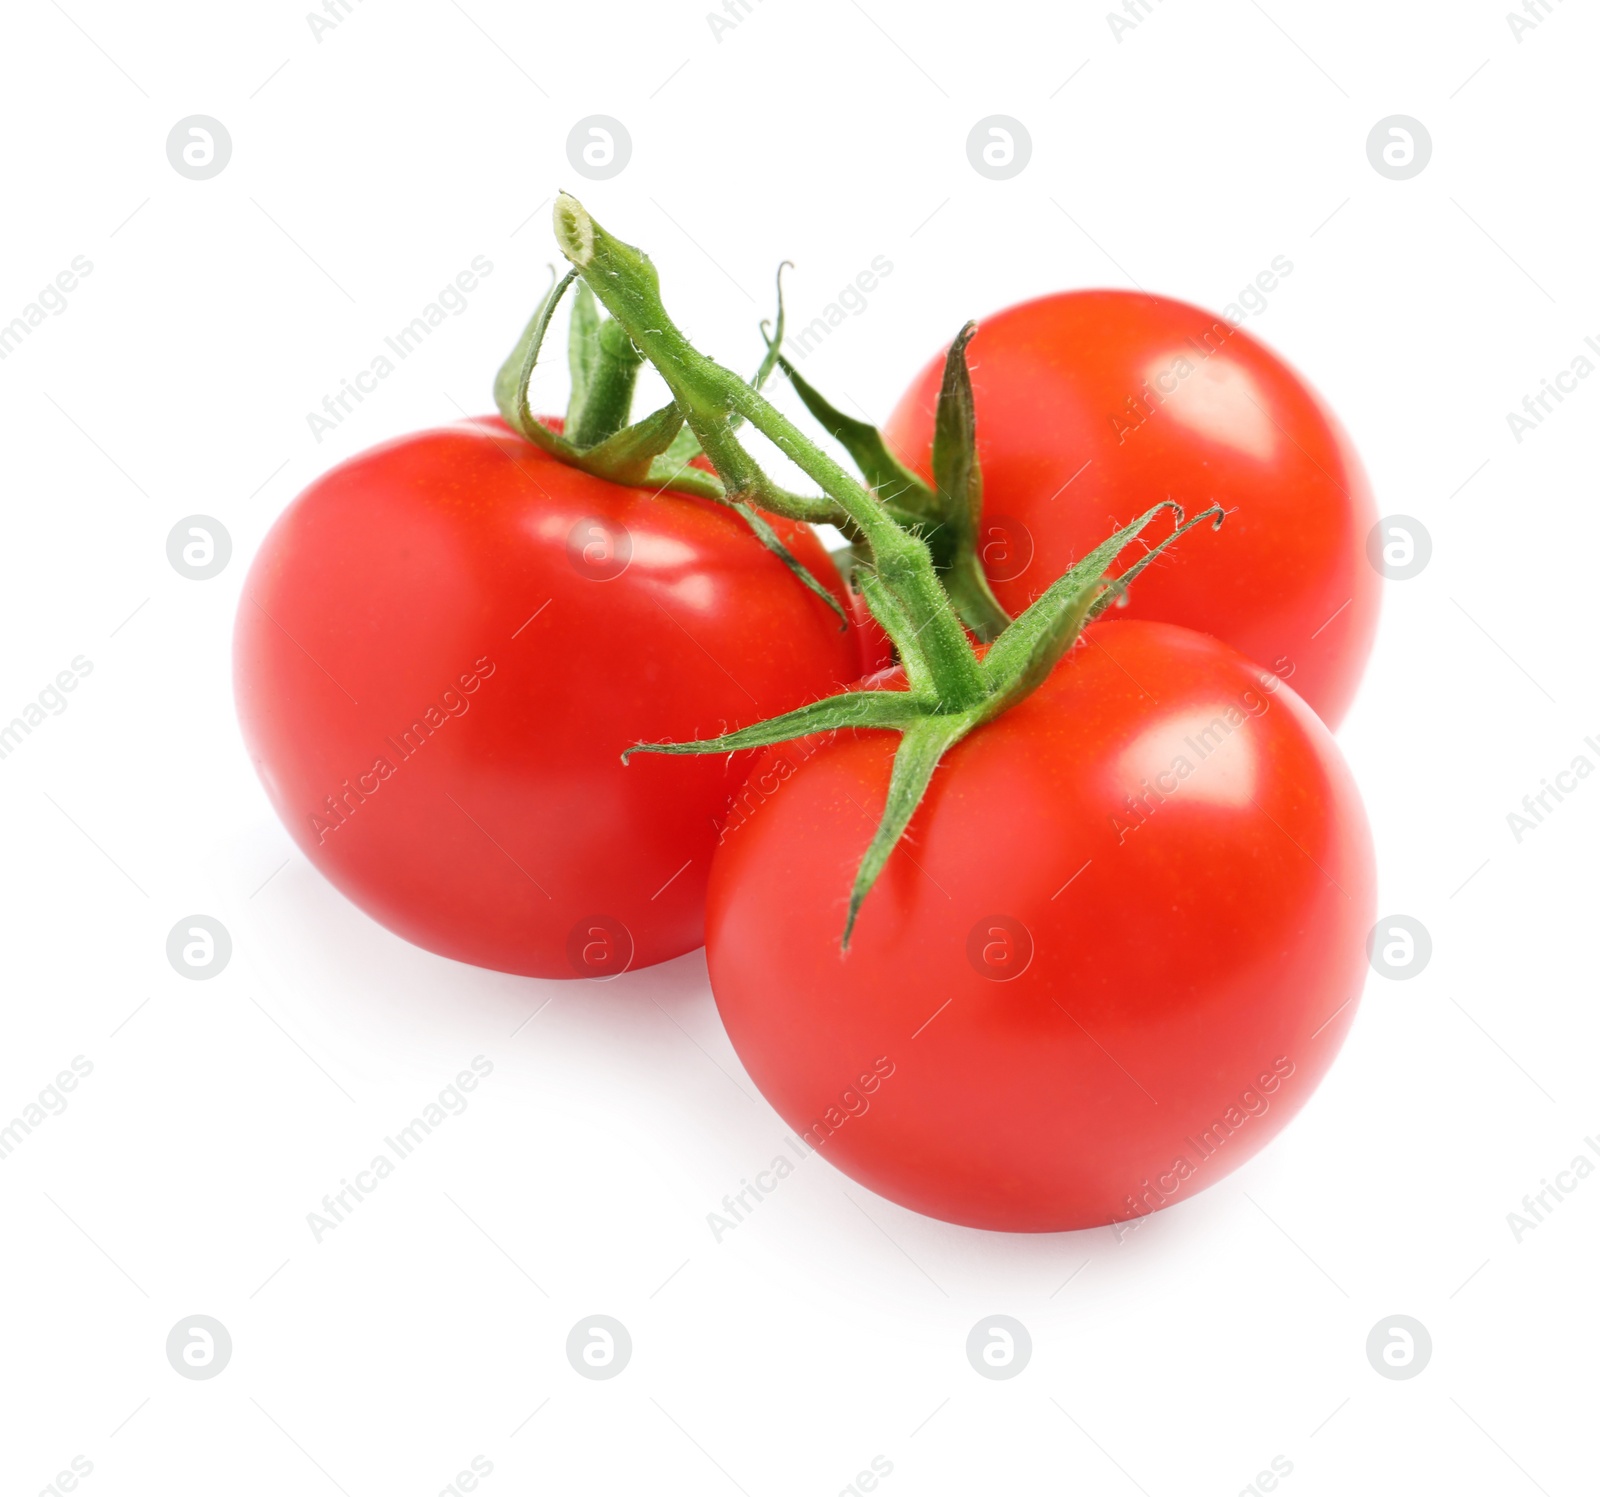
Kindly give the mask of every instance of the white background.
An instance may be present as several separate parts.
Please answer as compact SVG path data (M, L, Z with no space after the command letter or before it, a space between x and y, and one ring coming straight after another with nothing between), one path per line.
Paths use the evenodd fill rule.
M39 1493L78 1455L88 1492L438 1494L478 1455L495 1467L481 1490L836 1495L877 1455L894 1465L880 1493L1238 1494L1279 1455L1290 1494L1593 1492L1598 1182L1586 1181L1518 1243L1506 1217L1600 1132L1594 963L1596 780L1517 843L1505 817L1600 734L1594 619L1596 379L1518 444L1505 417L1597 335L1593 11L1561 0L1519 42L1496 2L1161 0L1118 41L1099 4L935 7L906 0L761 0L718 42L698 1L535 7L495 0L362 0L318 42L298 5L7 0L0 321L81 254L95 269L0 368L5 538L0 550L0 720L83 654L94 672L0 767L5 964L0 1123L81 1054L94 1071L0 1166L0 1475L6 1492ZM549 194L564 185L660 264L669 306L708 352L753 365L775 262L792 257L791 311L806 321L878 254L894 271L805 366L825 388L878 416L960 321L1047 289L1130 282L1220 308L1279 254L1295 267L1248 327L1311 375L1355 435L1385 513L1421 518L1435 549L1420 577L1387 584L1377 653L1340 740L1368 800L1385 909L1422 920L1435 953L1413 981L1372 980L1344 1055L1300 1119L1248 1167L1133 1234L989 1235L916 1218L812 1159L719 1244L705 1217L773 1155L783 1132L724 1039L697 954L607 985L515 980L414 950L361 916L295 853L246 764L231 708L228 643L240 580L271 519L319 471L386 436L488 409L491 375L547 280ZM305 417L478 254L495 267L468 305L321 445ZM306 1215L477 1054L494 1064L472 1101L319 1244ZM567 1329L596 1312L630 1328L634 1360L615 1381L583 1381L564 1358ZM235 954L214 981L185 982L165 959L167 931L196 911L227 925ZM963 1355L968 1329L999 1312L1031 1329L1033 1362L1013 1381L982 1380ZM201 1312L230 1329L233 1359L214 1381L180 1379L163 1354L173 1322ZM613 181L584 183L567 164L567 131L597 112L627 124L633 159ZM179 577L164 554L168 529L198 511L232 532L233 562L209 583ZM1025 122L1034 156L1012 181L985 181L966 161L968 129L996 112ZM1374 1322L1401 1312L1429 1327L1433 1360L1411 1381L1380 1378L1363 1349ZM1385 180L1365 156L1372 124L1400 112L1426 123L1434 157L1411 181ZM227 125L233 159L209 182L180 177L164 154L172 124L200 112Z

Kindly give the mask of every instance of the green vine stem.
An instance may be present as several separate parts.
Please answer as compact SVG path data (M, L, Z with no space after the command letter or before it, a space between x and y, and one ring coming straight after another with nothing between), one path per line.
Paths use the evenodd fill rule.
M898 523L878 500L809 440L758 391L696 350L669 317L660 297L658 274L646 255L603 230L574 197L562 192L555 201L554 224L558 246L596 296L663 377L685 419L723 481L729 498L798 520L847 525L868 547L870 564L893 593L911 625L912 647L924 653L953 709L974 706L985 694L980 669L960 622L947 603L925 543ZM765 435L825 492L815 497L792 494L774 485L733 434L733 420L741 419Z
M1206 519L1220 526L1224 511L1215 506L1187 521L1171 501L1156 505L1090 552L1003 630L983 656L973 647L940 581L927 541L805 437L752 386L696 351L666 313L656 272L644 253L608 234L573 197L562 193L553 212L557 243L583 280L664 378L683 417L716 468L729 497L802 520L845 521L866 546L869 558L858 575L866 603L894 642L906 675L906 689L857 688L730 734L691 743L639 744L625 753L723 754L846 727L886 729L900 733L884 810L854 879L841 947L847 949L861 906L920 803L936 766L950 747L1036 689L1090 622L1178 537ZM762 433L824 490L818 497L792 495L774 486L733 434L740 419ZM1106 576L1116 559L1164 510L1175 512L1174 529L1118 577ZM955 466L951 492L973 507L972 490Z
M576 448L593 448L624 429L629 423L637 374L644 360L615 321L601 319L592 293L581 282L574 300L568 350L572 390L562 433Z
M911 819L944 752L976 728L1001 714L1040 686L1086 626L1127 589L1129 583L1184 532L1207 520L1219 528L1225 512L1217 505L1185 521L1177 504L1167 500L1122 528L1067 572L1006 630L981 659L975 655L984 691L977 703L954 708L938 685L938 672L918 652L896 597L873 572L862 572L861 583L870 608L894 640L907 676L907 690L862 688L834 696L736 732L691 743L639 744L623 754L624 763L633 753L718 754L766 746L841 728L876 728L901 732L884 811L854 879L841 946L847 950L861 905ZM1108 580L1105 573L1118 555L1166 508L1175 511L1175 528L1117 578Z

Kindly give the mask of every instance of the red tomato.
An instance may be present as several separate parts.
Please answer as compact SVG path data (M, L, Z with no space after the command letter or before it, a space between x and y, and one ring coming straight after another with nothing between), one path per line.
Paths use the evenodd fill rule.
M953 748L863 908L847 955L839 949L850 878L884 803L897 736L880 731L817 738L765 751L712 868L706 937L711 984L730 1037L753 1079L792 1129L854 1179L906 1207L956 1223L995 1230L1058 1231L1132 1220L1208 1186L1258 1151L1301 1108L1340 1048L1364 981L1366 936L1374 918L1373 854L1359 795L1328 730L1294 692L1213 638L1166 624L1097 623L1036 693Z
M985 509L983 556L997 598L1013 616L1135 510L1170 497L1192 513L1214 501L1230 511L1221 532L1158 561L1132 586L1123 618L1155 619L1212 633L1283 678L1335 728L1356 692L1376 628L1381 580L1366 560L1364 545L1377 516L1362 464L1332 412L1290 367L1249 334L1196 307L1162 297L1100 289L1058 294L1015 306L983 320L969 348ZM908 463L928 478L934 407L943 368L942 354L917 378L885 426L885 437ZM1142 552L1129 548L1123 567Z
M726 510L701 500L616 486L564 466L489 419L403 437L354 458L314 482L274 525L246 581L235 636L235 691L246 744L276 810L308 858L357 905L408 940L461 961L532 976L604 976L673 957L702 944L706 878L719 827L752 759L641 757L625 769L618 756L634 742L699 738L788 710L855 678L858 639ZM818 578L837 588L837 574L809 528L774 522L792 550Z

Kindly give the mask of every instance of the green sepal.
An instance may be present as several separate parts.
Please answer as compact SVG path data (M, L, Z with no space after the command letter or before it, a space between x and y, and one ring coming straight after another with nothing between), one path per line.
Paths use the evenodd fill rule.
M993 693L982 711L986 721L1037 689L1082 631L1144 569L1185 532L1208 519L1214 519L1213 529L1221 525L1224 511L1215 505L1185 522L1181 507L1173 501L1162 501L1102 542L1053 583L995 642L983 660L983 671ZM1116 579L1108 580L1105 574L1121 553L1158 515L1169 508L1175 513L1174 529Z
M899 525L919 535L926 543L946 591L962 620L981 641L993 640L1011 621L992 593L975 546L981 512L982 487L975 449L975 415L964 350L977 326L971 322L964 327L948 352L936 419L933 464L937 485L931 488L893 454L876 425L845 415L824 398L785 358L778 361L809 413L844 447L865 480Z
M580 454L585 471L627 486L641 486L651 481L656 460L668 450L683 426L683 415L674 401L642 420L613 434Z
M1080 634L1104 585L1098 577L1068 581L1070 577L1061 579L1002 634L983 661L985 673L994 687L982 710L983 720L991 720L1039 687Z
M969 537L974 533L982 511L982 480L976 452L976 427L975 408L965 350L978 326L971 320L962 327L948 349L936 409L931 461L935 490L941 500L940 513L945 522Z
M809 413L847 452L868 485L886 505L902 511L910 523L921 522L921 527L930 533L938 527L935 493L895 457L876 426L844 414L826 400L781 354L776 360ZM939 548L932 533L924 535L934 553L937 565ZM779 347L778 338L771 340L770 349Z
M857 869L850 896L847 918L841 941L841 950L847 951L860 908L920 804L935 771L945 752L977 725L977 713L924 716L904 727L894 758L885 805L874 835Z
M793 261L782 261L775 272L775 289L776 309L773 324L762 321L761 330L766 347L762 360L750 382L751 389L758 391L762 390L779 362L781 346L785 336L786 316L782 277L785 268L793 269ZM729 428L736 430L743 418L735 415Z
M730 753L768 746L842 728L905 729L928 715L932 709L928 700L913 691L851 690L814 702L749 727L707 739L688 742L637 744L622 754L624 765L637 752L682 755Z
M931 465L935 486L937 513L950 539L951 556L946 565L945 587L963 620L982 641L992 641L1003 633L1012 621L992 592L977 548L982 516L982 477L976 449L976 416L966 349L978 326L970 320L958 333L947 353L936 409Z
M997 711L1034 689L1049 673L1076 638L1103 587L1105 572L1120 554L1160 512L1171 507L1182 518L1181 508L1171 500L1154 506L1094 548L1053 583L995 642L982 663L985 676L995 691L1007 699L997 705Z
M570 424L559 434L532 415L527 392L543 341L560 296L580 273L574 269L558 281L554 280L495 379L495 404L510 427L559 461L600 478L624 485L688 494L723 504L739 514L759 540L780 559L801 584L825 602L847 629L849 617L833 593L798 560L762 515L749 504L729 497L721 479L689 464L700 448L675 401L635 423L609 432L594 445L580 445ZM599 319L598 305L589 287L581 282L573 313L574 330L568 344L574 395L568 411L579 410L578 430L586 423L599 430L613 418L603 416L607 401L631 400L633 375L643 360L618 322Z
M537 419L529 407L527 393L542 344L560 297L579 275L575 269L553 282L495 377L494 396L497 408L512 430L560 461L604 479L678 491L720 501L724 496L723 486L714 475L688 467L687 459L673 461L673 452L683 429L681 414L674 420L665 408L585 449L566 431L558 433ZM592 292L580 281L573 314L574 331L569 340L569 361L575 394L569 412L591 397L607 356L601 345L603 328Z
M553 456L570 462L578 451L571 443L536 419L528 406L527 391L543 339L561 296L578 276L578 271L572 270L558 280L552 277L552 285L535 309L512 351L498 370L494 384L494 399L501 416L512 429Z
M841 632L850 628L849 616L834 594L792 553L760 511L745 502L724 498L721 502L727 504L739 514L761 542L783 562L799 582L823 601L839 617Z
M841 727L874 727L901 731L883 814L853 881L842 948L847 950L860 908L914 814L944 753L977 727L993 719L1038 688L1089 623L1182 534L1209 519L1219 528L1225 513L1216 505L1187 520L1177 503L1165 500L1115 532L1066 572L996 639L979 664L985 690L981 702L953 706L942 700L909 620L892 589L867 564L858 569L855 579L873 613L896 646L907 674L908 690L847 692L721 737L693 743L640 745L623 755L624 763L633 752L716 753L766 746ZM1169 508L1176 514L1174 529L1118 577L1107 580L1107 569L1156 517Z
M675 422L664 408L587 449L538 420L528 404L528 389L542 344L560 297L580 274L574 269L553 283L534 311L516 345L497 373L493 394L500 414L514 431L563 463L606 479L673 490L719 501L724 499L723 486L714 475L670 461L671 444L683 423L679 414ZM568 340L574 380L591 380L597 366L586 353L576 357ZM575 317L583 319L584 296L576 298ZM594 300L586 285L580 288L589 300L589 313L594 313ZM594 341L596 361L600 356L597 334ZM624 472L637 474L631 477L618 476Z
M1185 521L1182 509L1173 504L1176 514L1175 527L1171 533L1163 538L1135 563L1109 582L1104 590L1091 606L1088 617L1091 622L1125 595L1131 583L1183 534L1208 519L1212 520L1212 531L1220 530L1227 513L1221 505L1214 504Z

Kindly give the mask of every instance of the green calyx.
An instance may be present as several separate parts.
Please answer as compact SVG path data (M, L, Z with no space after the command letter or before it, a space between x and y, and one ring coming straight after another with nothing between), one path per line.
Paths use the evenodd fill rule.
M1090 552L1012 622L986 592L970 591L959 616L956 599L966 583L946 591L964 537L970 552L980 519L981 487L976 468L971 394L963 355L970 325L951 348L934 443L932 488L900 466L874 429L840 416L784 365L801 398L856 459L868 486L859 482L806 438L752 386L696 351L667 315L649 257L605 232L576 200L563 192L555 207L556 239L576 272L663 377L684 420L717 470L729 498L799 519L834 523L858 540L864 557L856 576L867 605L893 641L906 677L905 690L853 689L738 731L695 742L640 744L624 753L726 754L845 728L884 729L901 734L882 817L856 873L841 945L846 950L863 902L912 818L945 752L1040 686L1083 629L1179 536L1207 519L1220 526L1224 512L1215 506L1187 521L1171 501L1155 505ZM773 485L734 434L744 421L768 438L823 491L815 496L792 494ZM1175 512L1174 528L1117 577L1107 576L1118 555L1167 509ZM985 621L991 646L980 656L963 629L963 614L985 610L994 604ZM781 329L769 341L769 358L776 356ZM943 586L934 546L945 559Z
M777 361L810 414L839 442L893 518L925 539L945 589L963 623L984 643L997 638L1011 620L991 591L977 547L982 508L982 480L976 452L975 415L965 349L977 325L968 322L949 349L937 407L932 457L933 486L926 484L893 454L876 426L842 414L781 357Z
M575 269L552 283L496 377L493 391L498 411L514 431L559 461L600 478L623 485L694 495L732 508L805 587L820 597L848 628L848 620L835 596L790 552L767 520L739 495L730 495L721 479L691 464L702 450L675 401L629 425L636 376L645 358L621 321L601 317L592 291ZM568 355L573 390L561 433L535 417L529 403L529 386L547 330L562 296L576 280L579 286L570 320ZM773 366L765 360L756 379L764 381ZM780 337L783 318L781 293L777 320Z
M562 434L537 419L529 405L528 390L546 332L563 295L577 277L571 272L551 285L495 379L495 405L511 429L559 460L609 481L633 485L651 485L720 498L720 486L712 476L664 458L683 425L671 406L630 427L625 423L639 361L605 354L600 347L599 322L592 298L579 298L572 321L569 360L573 373L573 395Z
M611 482L697 496L731 507L807 588L818 595L846 622L836 598L790 553L761 510L806 522L834 524L862 551L867 540L855 517L827 491L815 498L791 493L774 484L732 438L747 415L739 404L693 412L679 397L636 423L628 423L638 371L647 356L633 333L664 317L654 268L645 254L612 238L557 202L557 237L574 267L548 290L494 381L497 408L511 428L558 460ZM775 323L762 325L767 351L748 388L759 393L774 369L781 367L809 412L844 446L889 520L927 542L934 568L962 623L983 643L997 638L1010 621L990 589L978 550L982 487L976 452L973 400L964 350L976 326L969 323L951 345L939 397L930 486L898 460L874 426L842 415L781 355L785 318L780 265ZM529 407L528 389L556 305L575 282L568 350L572 391L561 432L540 421ZM650 328L658 340L692 354L686 339L671 326ZM602 261L612 285L608 302L586 268ZM714 423L720 458L705 447L704 423ZM715 474L693 465L703 453L711 458Z
M958 619L947 604L925 543L901 524L878 499L810 441L755 388L697 351L672 321L661 301L655 268L642 252L609 235L565 192L557 198L554 216L557 242L603 306L618 321L665 381L682 416L722 481L727 501L804 521L835 524L862 541L871 567L894 585L923 651L938 663L947 689L962 699L975 701L982 692L976 661ZM739 441L735 431L745 421L770 440L824 491L819 495L795 494L773 483Z
M639 744L628 753L702 754L753 749L843 727L895 730L902 734L880 823L856 872L841 944L847 950L861 905L913 816L944 753L979 726L995 718L1038 688L1088 625L1124 592L1133 579L1183 533L1206 520L1220 527L1224 511L1217 505L1187 520L1174 502L1165 500L1122 528L1071 568L1004 631L981 658L972 651L981 684L977 700L962 700L941 689L940 670L929 663L893 587L869 569L860 578L869 607L893 639L907 677L907 690L853 689L733 733L692 743ZM1114 580L1106 575L1115 558L1166 509L1174 511L1174 528Z

